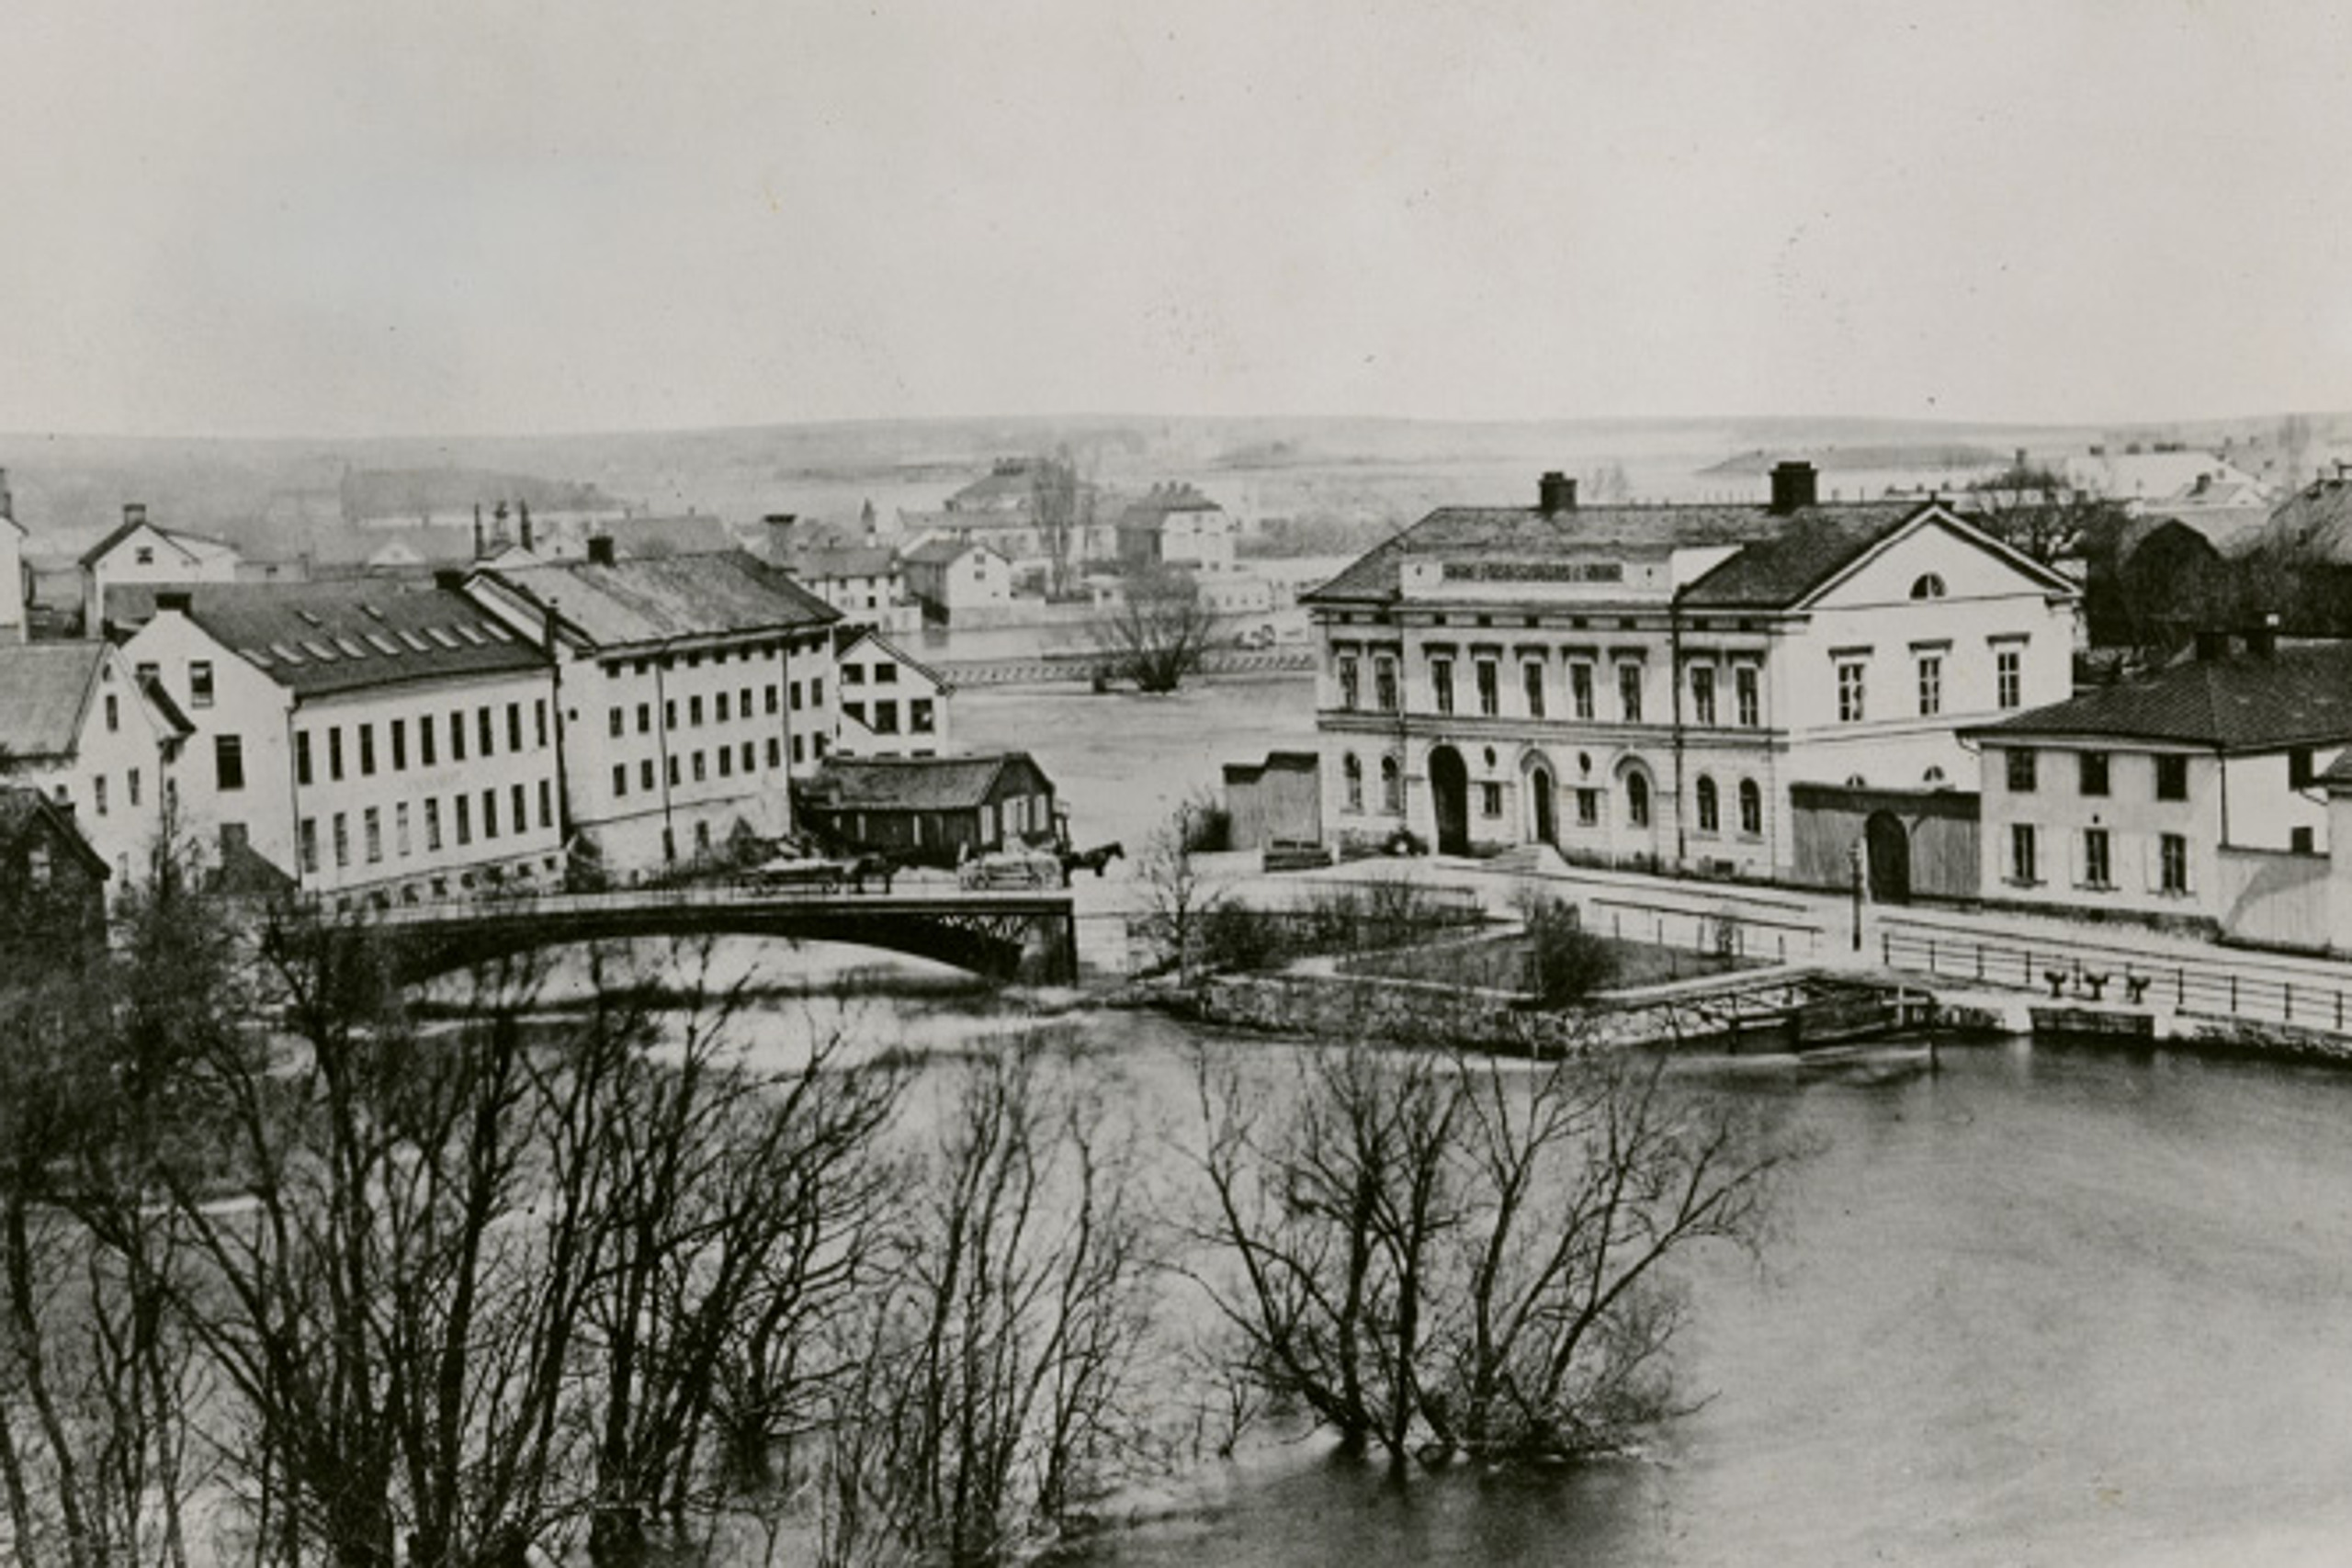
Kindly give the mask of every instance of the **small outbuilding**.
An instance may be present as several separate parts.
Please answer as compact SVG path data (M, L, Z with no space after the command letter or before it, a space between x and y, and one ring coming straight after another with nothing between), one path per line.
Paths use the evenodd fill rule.
M914 863L951 865L972 856L1019 845L1054 841L1059 834L1054 785L1027 752L1016 751L989 755L922 758L831 756L798 793L798 811L818 835L849 850L888 852Z
M80 833L72 812L35 787L0 784L0 954L9 974L23 975L74 964L103 951L105 943L105 885L109 872L106 862Z
M1262 850L1273 844L1317 844L1322 840L1319 756L1310 751L1281 750L1270 752L1262 762L1225 763L1223 777L1230 847L1237 850Z

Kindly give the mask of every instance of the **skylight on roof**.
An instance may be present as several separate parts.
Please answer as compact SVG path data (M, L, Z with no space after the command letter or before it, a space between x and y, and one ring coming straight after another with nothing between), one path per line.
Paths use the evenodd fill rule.
M270 652L281 662L291 664L302 663L302 657L283 642L273 642L270 646Z
M300 645L301 649L313 659L322 662L332 662L336 660L337 655L331 649L320 642L312 640L304 640Z
M478 646L485 646L486 640L480 630L470 624L459 624L455 629L456 633L469 643Z
M301 620L311 626L323 629L325 624L320 616L307 608L297 607L295 613Z
M366 650L355 640L346 637L338 637L334 639L334 646L346 656L353 659L362 659L366 657Z
M386 618L380 608L372 604L363 603L360 606L363 613L378 622L383 622Z
M368 644L384 655L394 657L398 657L401 651L400 648L389 638L379 633L369 633L365 635Z
M495 621L481 623L482 627L495 639L502 642L510 642L514 640L514 636L511 629L503 624Z
M239 650L249 661L263 669L268 669L273 661L268 653L262 649L248 647Z
M425 634L435 643L443 648L454 649L458 648L458 644L447 629L439 626L425 627Z
M415 652L430 652L430 646L413 631L402 629L396 634L401 642Z

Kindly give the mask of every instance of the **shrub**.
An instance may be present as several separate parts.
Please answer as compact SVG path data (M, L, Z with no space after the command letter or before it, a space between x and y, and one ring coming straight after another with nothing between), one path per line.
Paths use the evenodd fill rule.
M1583 929L1577 907L1544 898L1532 904L1525 911L1528 943L1528 987L1544 1006L1557 1007L1580 1002L1614 983L1619 968L1619 956L1608 940Z

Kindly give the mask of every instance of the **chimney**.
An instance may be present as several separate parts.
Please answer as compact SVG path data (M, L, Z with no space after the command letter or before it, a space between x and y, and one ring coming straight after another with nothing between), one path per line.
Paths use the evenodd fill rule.
M1577 505L1576 479L1557 470L1543 473L1539 482L1539 508L1543 514L1550 516L1575 511Z
M2277 654L2279 617L2275 614L2265 615L2261 624L2248 633L2246 638L2246 650L2250 656L2266 661L2275 660Z
M587 542L587 559L590 564L606 567L616 566L616 560L614 538L610 535L601 534L590 536Z
M126 502L123 507L123 522L126 526L133 526L144 525L147 521L147 509L144 503L137 502Z
M473 559L481 560L486 554L484 528L481 504L476 502L473 511Z
M2194 633L2194 659L2200 663L2220 662L2228 657L2231 640L2227 631L2214 628L2200 628Z
M175 614L186 615L192 612L192 593L186 589L172 590L168 589L156 592L153 597L154 609L159 614Z
M532 550L534 543L533 528L527 501L518 502L520 538L521 547L527 552Z
M1770 511L1784 515L1817 505L1817 476L1813 463L1801 460L1786 460L1776 465L1770 474L1771 491Z

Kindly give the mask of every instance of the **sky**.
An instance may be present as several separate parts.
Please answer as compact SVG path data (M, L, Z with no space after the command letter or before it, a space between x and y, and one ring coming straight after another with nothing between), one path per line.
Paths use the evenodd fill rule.
M1021 0L524 3L11 0L1 27L0 429L134 434L492 434L976 414L1367 415L1476 420L1823 413L2094 423L2352 406L2352 7L2238 0L1581 2L1575 0Z

